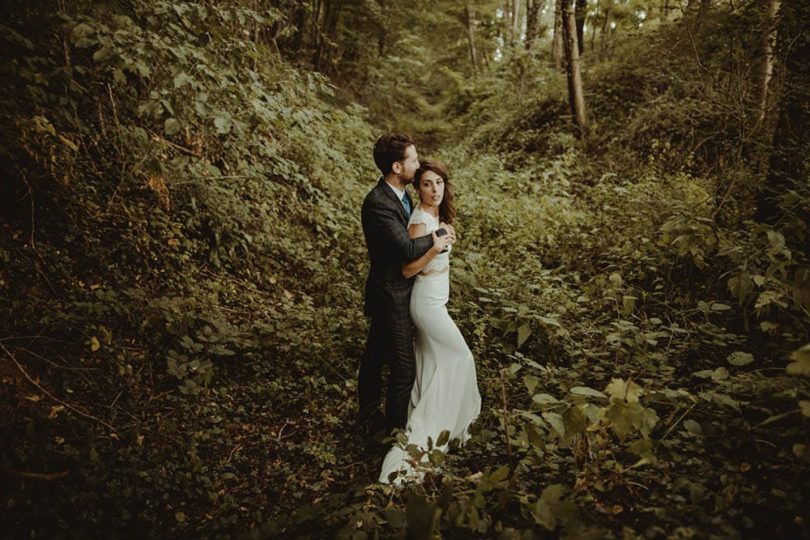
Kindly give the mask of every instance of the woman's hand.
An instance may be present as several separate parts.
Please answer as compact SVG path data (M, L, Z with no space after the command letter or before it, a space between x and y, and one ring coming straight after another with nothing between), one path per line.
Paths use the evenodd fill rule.
M432 234L433 240L433 245L432 249L438 254L445 250L447 247L453 243L453 236L449 233L438 237L435 230Z

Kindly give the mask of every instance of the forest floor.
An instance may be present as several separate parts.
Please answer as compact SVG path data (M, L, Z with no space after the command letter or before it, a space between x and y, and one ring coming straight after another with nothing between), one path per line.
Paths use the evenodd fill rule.
M284 290L289 307L268 332L273 345L265 350L253 344L243 363L222 363L210 384L196 394L159 386L136 412L113 402L119 434L90 443L84 436L64 436L66 411L47 397L12 364L5 363L2 374L7 397L29 395L23 406L40 421L40 457L21 457L30 470L71 470L67 476L47 481L18 475L6 478L10 508L21 508L18 525L37 537L35 501L45 495L55 481L69 497L54 506L46 532L72 525L78 505L87 521L79 530L105 530L127 537L137 522L173 537L227 537L242 533L257 537L359 538L397 536L497 537L656 538L808 538L806 433L801 430L793 379L777 366L782 359L759 349L755 365L734 365L727 352L746 347L746 336L709 322L727 308L710 300L705 312L668 307L667 293L653 290L644 301L649 310L620 304L632 292L614 274L643 266L649 261L595 259L591 279L570 263L578 257L566 235L548 237L542 245L510 220L553 221L571 208L549 209L530 192L512 199L513 212L497 201L502 187L519 188L523 172L502 173L501 184L472 193L462 180L461 240L455 253L450 311L474 353L483 405L469 444L453 452L423 484L398 489L375 482L387 445L364 437L356 428L356 372L366 333L357 290L365 276L336 281L331 286L355 291L337 303L305 288ZM260 322L278 302L260 281L252 282L217 274L216 288L232 291L222 308L236 320ZM1 342L32 363L25 351L47 350L47 337L6 338ZM64 342L63 353L85 363L86 343ZM125 349L123 362L137 363L150 349L136 345ZM100 500L87 487L100 465L105 471ZM489 236L486 227L515 230L516 237ZM601 233L579 239L584 254ZM215 275L209 271L195 278L201 289ZM26 430L19 414L10 429ZM568 264L559 264L559 252L572 254ZM356 267L361 261L337 261L338 266ZM35 454L27 442L18 455ZM121 502L102 494L123 493ZM77 386L62 378L65 391ZM624 395L615 399L616 380ZM79 450L65 455L63 444Z

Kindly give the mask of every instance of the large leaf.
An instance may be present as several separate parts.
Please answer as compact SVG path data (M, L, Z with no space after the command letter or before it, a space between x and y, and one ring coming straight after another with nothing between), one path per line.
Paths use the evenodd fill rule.
M607 399L607 397L604 393L589 387L577 386L578 387L573 387L569 390L572 394L576 395L603 398Z
M549 394L543 393L538 393L540 394L535 394L532 398L534 402L541 405L554 404L559 403L559 400L553 396Z
M754 359L752 354L740 351L737 351L732 353L727 357L727 361L731 364L737 366L744 366L750 364Z
M560 438L564 440L566 432L565 427L565 423L562 416L558 413L552 412L546 412L541 415L552 427L557 434Z
M796 350L790 356L791 363L787 367L787 372L793 374L810 375L810 344L808 344Z
M604 391L614 400L625 400L629 402L638 402L643 392L641 387L631 380L626 381L614 378L608 385Z
M531 334L532 332L530 325L524 324L518 328L517 333L517 346L518 348L522 346Z

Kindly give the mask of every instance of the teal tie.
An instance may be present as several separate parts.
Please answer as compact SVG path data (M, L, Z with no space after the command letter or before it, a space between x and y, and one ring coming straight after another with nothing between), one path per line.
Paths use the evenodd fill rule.
M411 204L409 198L406 193L404 193L401 200L403 205L404 206L407 218L410 218L411 212Z

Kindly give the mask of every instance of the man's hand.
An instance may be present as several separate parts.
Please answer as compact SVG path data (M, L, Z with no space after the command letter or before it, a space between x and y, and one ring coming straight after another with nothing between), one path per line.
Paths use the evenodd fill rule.
M452 244L451 234L448 231L448 234L441 236L437 236L436 231L432 232L433 241L433 245L432 249L434 250L436 254L443 252L450 244Z

